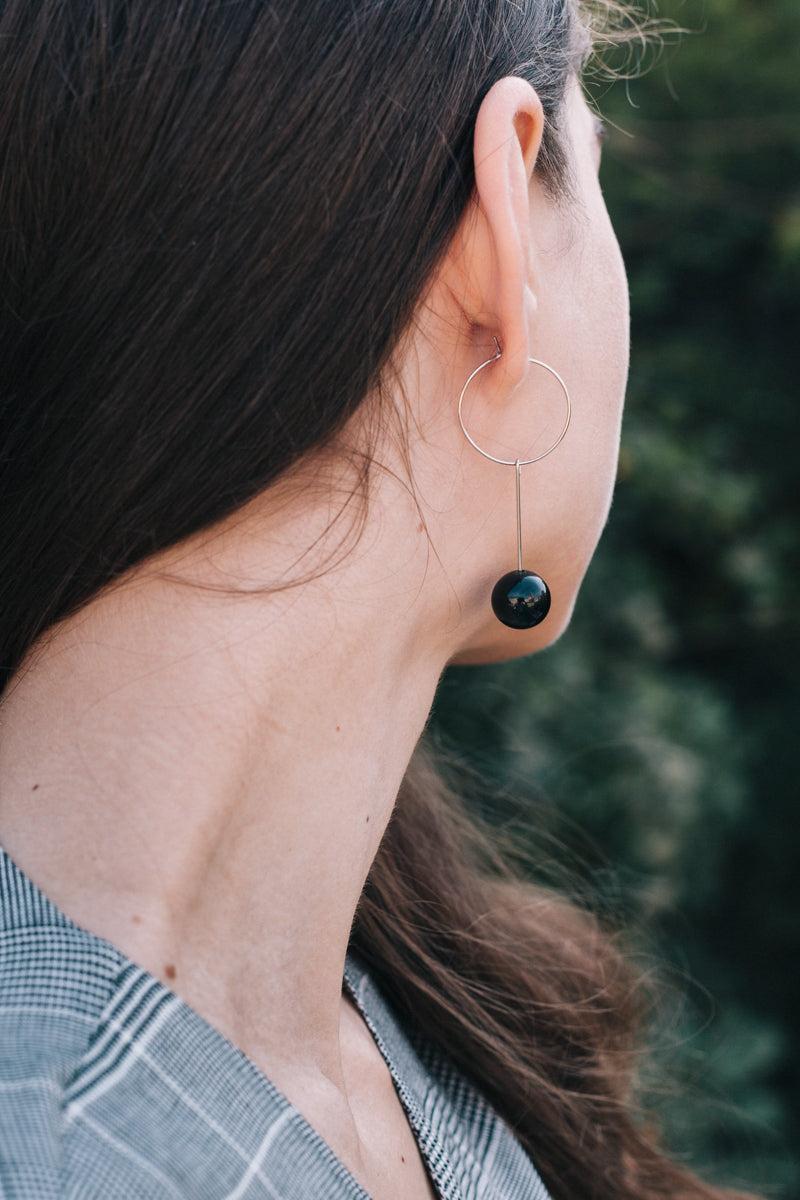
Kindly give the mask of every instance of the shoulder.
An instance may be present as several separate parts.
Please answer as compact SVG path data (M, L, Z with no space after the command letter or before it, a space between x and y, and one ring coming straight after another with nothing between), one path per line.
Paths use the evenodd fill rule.
M84 1062L111 996L115 993L125 960L114 948L77 928L43 897L0 850L0 1171L5 1197L41 1198L59 1195L65 1099Z
M221 1196L244 1195L283 1200L355 1200L363 1194L326 1145L250 1060L171 991L114 947L77 927L45 898L0 850L0 1198L9 1200L218 1200Z
M63 1078L77 1055L83 1052L128 960L110 944L78 928L39 892L0 849L0 1047L3 1083L23 1077L23 1070L46 1071Z

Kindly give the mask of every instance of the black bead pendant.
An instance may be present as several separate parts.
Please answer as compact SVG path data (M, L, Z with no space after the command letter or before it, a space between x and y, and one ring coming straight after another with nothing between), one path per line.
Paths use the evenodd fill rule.
M517 629L529 629L539 624L548 614L551 603L550 591L544 580L535 573L525 570L514 570L503 576L496 584L492 592L491 603L496 617L506 626Z

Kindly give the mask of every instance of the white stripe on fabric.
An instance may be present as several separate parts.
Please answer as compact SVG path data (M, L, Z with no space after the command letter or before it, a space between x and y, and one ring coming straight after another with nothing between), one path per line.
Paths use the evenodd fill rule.
M76 1099L69 1101L65 1108L64 1116L67 1122L74 1120L77 1115L83 1114L87 1105L94 1103L114 1086L128 1071L133 1059L146 1059L145 1050L148 1043L152 1040L169 1017L179 1008L181 1003L176 997L172 1002L165 1005L163 1010L138 1041L133 1041L125 1028L120 1025L116 1026L117 1031L127 1044L130 1051L115 1069L102 1076Z
M95 1081L111 1071L121 1052L119 1034L123 1034L127 1046L133 1043L132 1030L135 1035L141 1027L147 1024L153 1013L164 1000L165 993L153 979L140 972L127 983L108 1011L101 1016L99 1025L103 1032L92 1046L79 1078L74 1081L73 1090L79 1095L93 1087ZM137 1044L146 1045L160 1026L159 1018L155 1020L156 1029L148 1028ZM134 1021L133 1015L137 1007L146 1001L145 1006Z
M120 1154L125 1156L167 1188L172 1195L178 1200L186 1200L185 1195L179 1191L171 1180L161 1171L141 1155L127 1143L123 1143L108 1130L83 1111L76 1116L80 1123L90 1129L105 1142L113 1147Z
M146 1036L135 1042L131 1040L129 1031L122 1026L118 1026L118 1033L130 1046L131 1054L126 1057L122 1067L107 1079L111 1080L106 1087L106 1079L97 1085L87 1102L93 1101L97 1097L105 1092L126 1073L131 1061L131 1056L143 1063L190 1109L197 1115L245 1162L249 1162L250 1155L231 1135L227 1129L197 1103L163 1067L147 1053L147 1044L163 1024L166 1018L177 1010L183 1008L183 1002L174 997L166 1012L162 1014L148 1031ZM278 1120L282 1121L297 1114L294 1109L288 1107ZM258 1172L258 1177L269 1187L269 1182Z
M18 1004L8 1006L0 1004L0 1017L6 1014L19 1016L32 1014L50 1017L55 1016L68 1018L92 1026L97 1024L96 1017L70 1009L57 1007L50 1007L39 1004L24 1005Z
M9 1092L35 1088L50 1092L55 1095L60 1096L62 1091L52 1079L37 1077L26 1078L26 1079L10 1081L4 1080L0 1080L0 1091Z
M261 1174L261 1168L266 1156L282 1127L287 1124L292 1114L292 1110L287 1109L273 1124L264 1139L253 1160L237 1186L224 1200L241 1200L253 1179L257 1177L277 1200L282 1200L272 1184Z

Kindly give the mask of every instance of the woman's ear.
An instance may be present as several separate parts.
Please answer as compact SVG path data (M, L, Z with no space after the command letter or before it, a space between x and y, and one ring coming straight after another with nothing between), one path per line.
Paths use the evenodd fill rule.
M479 108L474 137L475 193L448 254L444 270L454 272L449 293L457 299L470 325L485 327L502 347L502 357L494 367L495 380L503 390L512 390L527 373L529 330L536 304L532 276L531 216L529 187L540 148L544 126L543 106L535 90L523 79L506 76L490 89Z

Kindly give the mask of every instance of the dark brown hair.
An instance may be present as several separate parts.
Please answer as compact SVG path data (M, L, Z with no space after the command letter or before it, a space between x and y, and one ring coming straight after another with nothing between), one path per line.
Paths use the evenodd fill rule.
M37 639L137 563L236 511L307 453L328 443L380 378L472 193L471 137L478 106L493 82L510 73L528 77L543 101L548 125L539 169L554 194L565 189L568 163L558 133L562 95L585 42L572 0L287 0L279 6L258 0L0 0L0 456L4 512L0 536L0 668L9 679ZM352 941L414 1025L435 1038L468 1071L513 1126L556 1197L588 1200L716 1195L660 1156L632 1116L628 1100L637 995L629 972L595 922L560 899L515 886L471 859L473 839L425 764L412 764L357 915Z
M514 1130L556 1200L718 1200L735 1195L705 1183L658 1148L655 1121L641 1103L639 1077L644 1055L645 1023L654 997L598 919L557 892L516 879L498 852L489 830L482 830L445 786L426 749L420 746L412 760L357 911L351 942L413 1029L434 1040L481 1089Z

